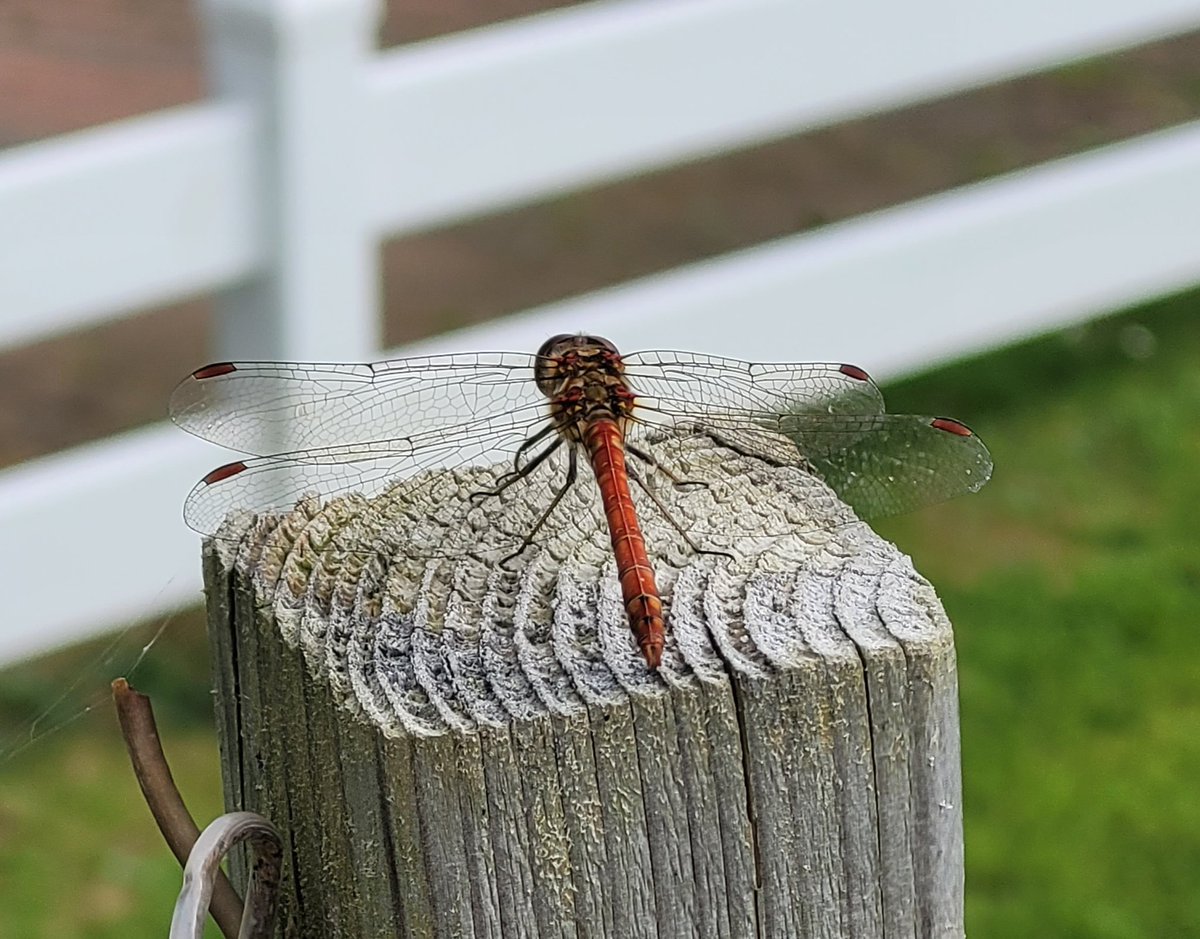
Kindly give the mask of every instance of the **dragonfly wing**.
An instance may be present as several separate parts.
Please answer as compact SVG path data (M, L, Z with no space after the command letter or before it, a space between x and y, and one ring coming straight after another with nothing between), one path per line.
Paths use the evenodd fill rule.
M185 501L184 518L189 526L202 533L213 534L227 515L236 509L255 513L289 511L304 494L327 497L355 491L371 498L399 480L431 470L503 464L511 460L523 443L546 422L542 407L528 407L454 428L446 428L402 438L312 449L236 461L215 469L198 482Z
M690 433L639 427L632 441L632 472L663 495L654 510L696 502L715 505L763 505L772 493L789 492L787 499L777 503L778 516L760 511L732 515L710 508L682 513L709 522L689 529L699 545L720 549L730 544L728 537L815 531L813 519L804 506L786 501L818 499L819 493L804 489L816 475L861 517L878 517L905 512L981 488L991 475L992 463L986 445L964 425L951 419L885 414L872 416L811 417L806 427L794 423L797 440L755 426L735 430L695 424ZM804 441L815 437L827 445L827 452L812 454L804 450ZM795 468L806 471L799 477L766 469L761 461L784 470ZM851 516L829 524L846 524L857 519ZM738 469L748 457L750 471ZM846 446L835 446L839 435Z
M698 427L742 453L759 456L777 463L794 463L815 470L856 510L868 517L900 513L980 488L991 475L991 460L985 445L962 424L948 419L886 414L881 392L861 367L835 363L756 363L688 353L642 352L625 358L639 407L636 413L646 425L668 425L682 431ZM642 427L635 437L653 429Z
M860 515L870 518L903 513L982 488L992 474L992 460L984 442L964 425L952 419L890 414L844 421L847 446L805 452L805 440L810 430L800 420L793 421L795 442L813 469ZM813 427L810 434L828 445L832 436L828 428Z
M368 364L279 363L267 362L220 363L197 370L176 388L170 402L170 416L177 425L198 437L245 453L265 455L408 437L440 428L452 428L543 401L532 378L535 356L516 353L476 353L411 358Z
M313 463L308 459L296 459L286 455L262 457L229 463L212 471L200 480L188 495L184 505L184 521L196 531L209 535L215 534L226 517L236 509L258 514L289 511L302 496L311 493L322 497L356 490L369 497L378 494L407 460L408 455L401 446L386 450L368 451L330 448L330 462Z
M883 394L864 370L856 366L834 363L756 363L691 353L654 351L625 356L626 374L638 400L638 416L650 424L672 425L700 423L730 427L758 424L782 414L850 415L876 415L884 412Z

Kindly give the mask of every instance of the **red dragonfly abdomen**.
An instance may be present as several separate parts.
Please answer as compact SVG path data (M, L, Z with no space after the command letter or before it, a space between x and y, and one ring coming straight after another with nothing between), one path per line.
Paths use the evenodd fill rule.
M625 608L636 640L649 666L656 669L660 664L664 640L662 604L629 488L629 480L625 462L623 436L619 425L611 418L597 418L588 422L583 435L601 496L608 525Z

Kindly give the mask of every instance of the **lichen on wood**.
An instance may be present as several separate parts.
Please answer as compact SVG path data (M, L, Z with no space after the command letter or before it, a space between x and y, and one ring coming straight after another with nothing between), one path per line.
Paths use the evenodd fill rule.
M540 510L515 492L475 500L506 468L430 471L371 499L304 500L288 515L233 520L208 544L206 565L227 801L271 817L289 844L286 908L292 934L306 936L533 936L644 937L956 936L962 934L962 844L956 687L952 632L931 587L810 473L699 433L660 446L666 468L682 479L703 462L707 479L752 477L755 486L666 487L654 493L684 530L733 557L693 552L643 491L634 493L669 616L662 668L649 670L629 632L592 480L575 485L560 507L572 521L512 559L505 534L529 525Z

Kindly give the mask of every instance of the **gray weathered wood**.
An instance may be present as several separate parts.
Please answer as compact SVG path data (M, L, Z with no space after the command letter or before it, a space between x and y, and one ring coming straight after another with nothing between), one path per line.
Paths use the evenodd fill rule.
M564 507L579 522L505 566L491 556L421 561L406 546L405 526L469 524L453 507L496 475L490 468L432 473L375 499L304 500L290 515L232 522L205 550L227 802L271 817L288 843L283 911L288 935L323 937L788 937L943 937L963 935L963 872L957 696L951 629L932 589L901 554L854 519L822 483L800 470L692 437L667 452L683 474L699 460L717 460L733 478L754 477L754 493L718 486L662 496L690 529L728 535L736 560L687 552L648 502L640 506L670 617L662 669L648 671L631 639L591 488L577 485ZM485 533L525 510L501 498L479 502L468 522ZM753 513L764 537L748 538L731 521ZM431 493L439 494L434 509L418 509Z

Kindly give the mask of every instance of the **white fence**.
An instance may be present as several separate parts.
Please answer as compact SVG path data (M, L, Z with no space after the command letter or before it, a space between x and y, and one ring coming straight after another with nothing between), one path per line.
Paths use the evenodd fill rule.
M945 0L820 5L789 0L624 0L594 3L378 54L369 45L378 10L376 0L206 0L215 99L0 153L0 346L23 343L209 288L222 291L219 345L212 357L376 358L378 239L702 155L1200 27L1200 0L1017 0L988 6ZM1200 125L1185 126L549 307L423 346L534 349L550 332L595 330L628 347L686 347L757 358L824 358L856 360L886 374L1200 282ZM226 456L160 425L27 464L0 474L1 662L199 599L198 542L180 521L180 501L194 480ZM900 311L895 320L880 323L877 310Z

